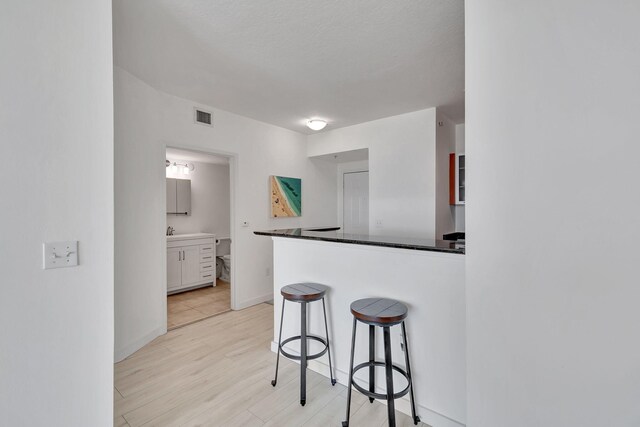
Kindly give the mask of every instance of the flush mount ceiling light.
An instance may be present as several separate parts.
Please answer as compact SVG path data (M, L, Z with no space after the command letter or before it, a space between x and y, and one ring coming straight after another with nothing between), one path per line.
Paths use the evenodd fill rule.
M327 124L328 123L324 120L316 119L310 119L312 120L308 120L306 124L308 128L309 128L316 131L322 130Z
M166 166L171 173L179 173L188 174L193 171L194 171L195 167L194 164L190 163L185 163L171 162L168 160L166 160Z

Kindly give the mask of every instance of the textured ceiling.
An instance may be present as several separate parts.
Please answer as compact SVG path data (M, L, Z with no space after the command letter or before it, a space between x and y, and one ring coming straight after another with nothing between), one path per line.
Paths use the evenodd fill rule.
M218 108L301 132L314 133L303 126L306 119L316 117L328 120L327 130L430 107L437 106L455 122L464 122L464 4L462 0L134 0L114 0L114 51L115 63L160 90Z

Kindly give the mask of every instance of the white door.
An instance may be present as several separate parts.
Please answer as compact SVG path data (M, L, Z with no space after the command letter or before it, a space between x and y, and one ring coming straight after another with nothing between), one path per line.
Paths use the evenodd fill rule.
M167 248L167 289L170 290L180 287L182 275L181 270L181 252L182 248Z
M358 172L344 173L343 178L343 228L345 233L356 234L369 234L369 174L367 170L363 172Z
M182 248L182 285L185 286L196 283L200 281L200 251L199 246L187 246Z

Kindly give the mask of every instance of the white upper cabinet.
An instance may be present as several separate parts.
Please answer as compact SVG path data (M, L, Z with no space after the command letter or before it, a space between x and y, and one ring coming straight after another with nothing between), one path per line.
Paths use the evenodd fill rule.
M174 214L191 215L191 181L184 179L166 178L166 214Z
M191 181L183 179L177 179L176 204L177 205L176 212L179 213L183 213L186 215L191 215Z
M176 196L177 186L176 179L172 178L166 178L166 214L177 212L177 203L176 205L177 200Z

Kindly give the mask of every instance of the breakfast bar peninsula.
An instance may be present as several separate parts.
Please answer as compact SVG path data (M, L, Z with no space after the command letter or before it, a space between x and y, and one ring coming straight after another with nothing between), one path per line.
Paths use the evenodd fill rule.
M418 415L423 422L434 427L459 427L466 424L465 314L464 245L456 242L386 236L346 234L336 227L323 228L291 229L256 231L256 235L269 236L273 239L274 317L274 339L271 347L276 352L282 302L279 290L285 285L303 282L317 282L329 287L326 298L331 350L335 376L341 384L347 385L349 367L352 318L350 303L361 298L378 297L396 299L406 304L410 310L406 323ZM283 337L300 334L300 311L287 304L283 324ZM324 324L321 306L309 305L308 333L324 337ZM368 333L364 327L357 332L355 363L368 359L367 347ZM392 356L395 364L403 365L404 357L400 329L392 331ZM328 367L324 357L309 362L309 368L328 376ZM396 409L409 414L410 410L407 395L396 402ZM384 387L384 369L379 369L376 384ZM384 359L382 347L378 345L376 358ZM363 376L356 375L366 385L368 376L362 370ZM313 342L309 344L309 353L318 350ZM288 351L295 353L301 350L292 344ZM400 384L403 380L399 377L394 380Z

